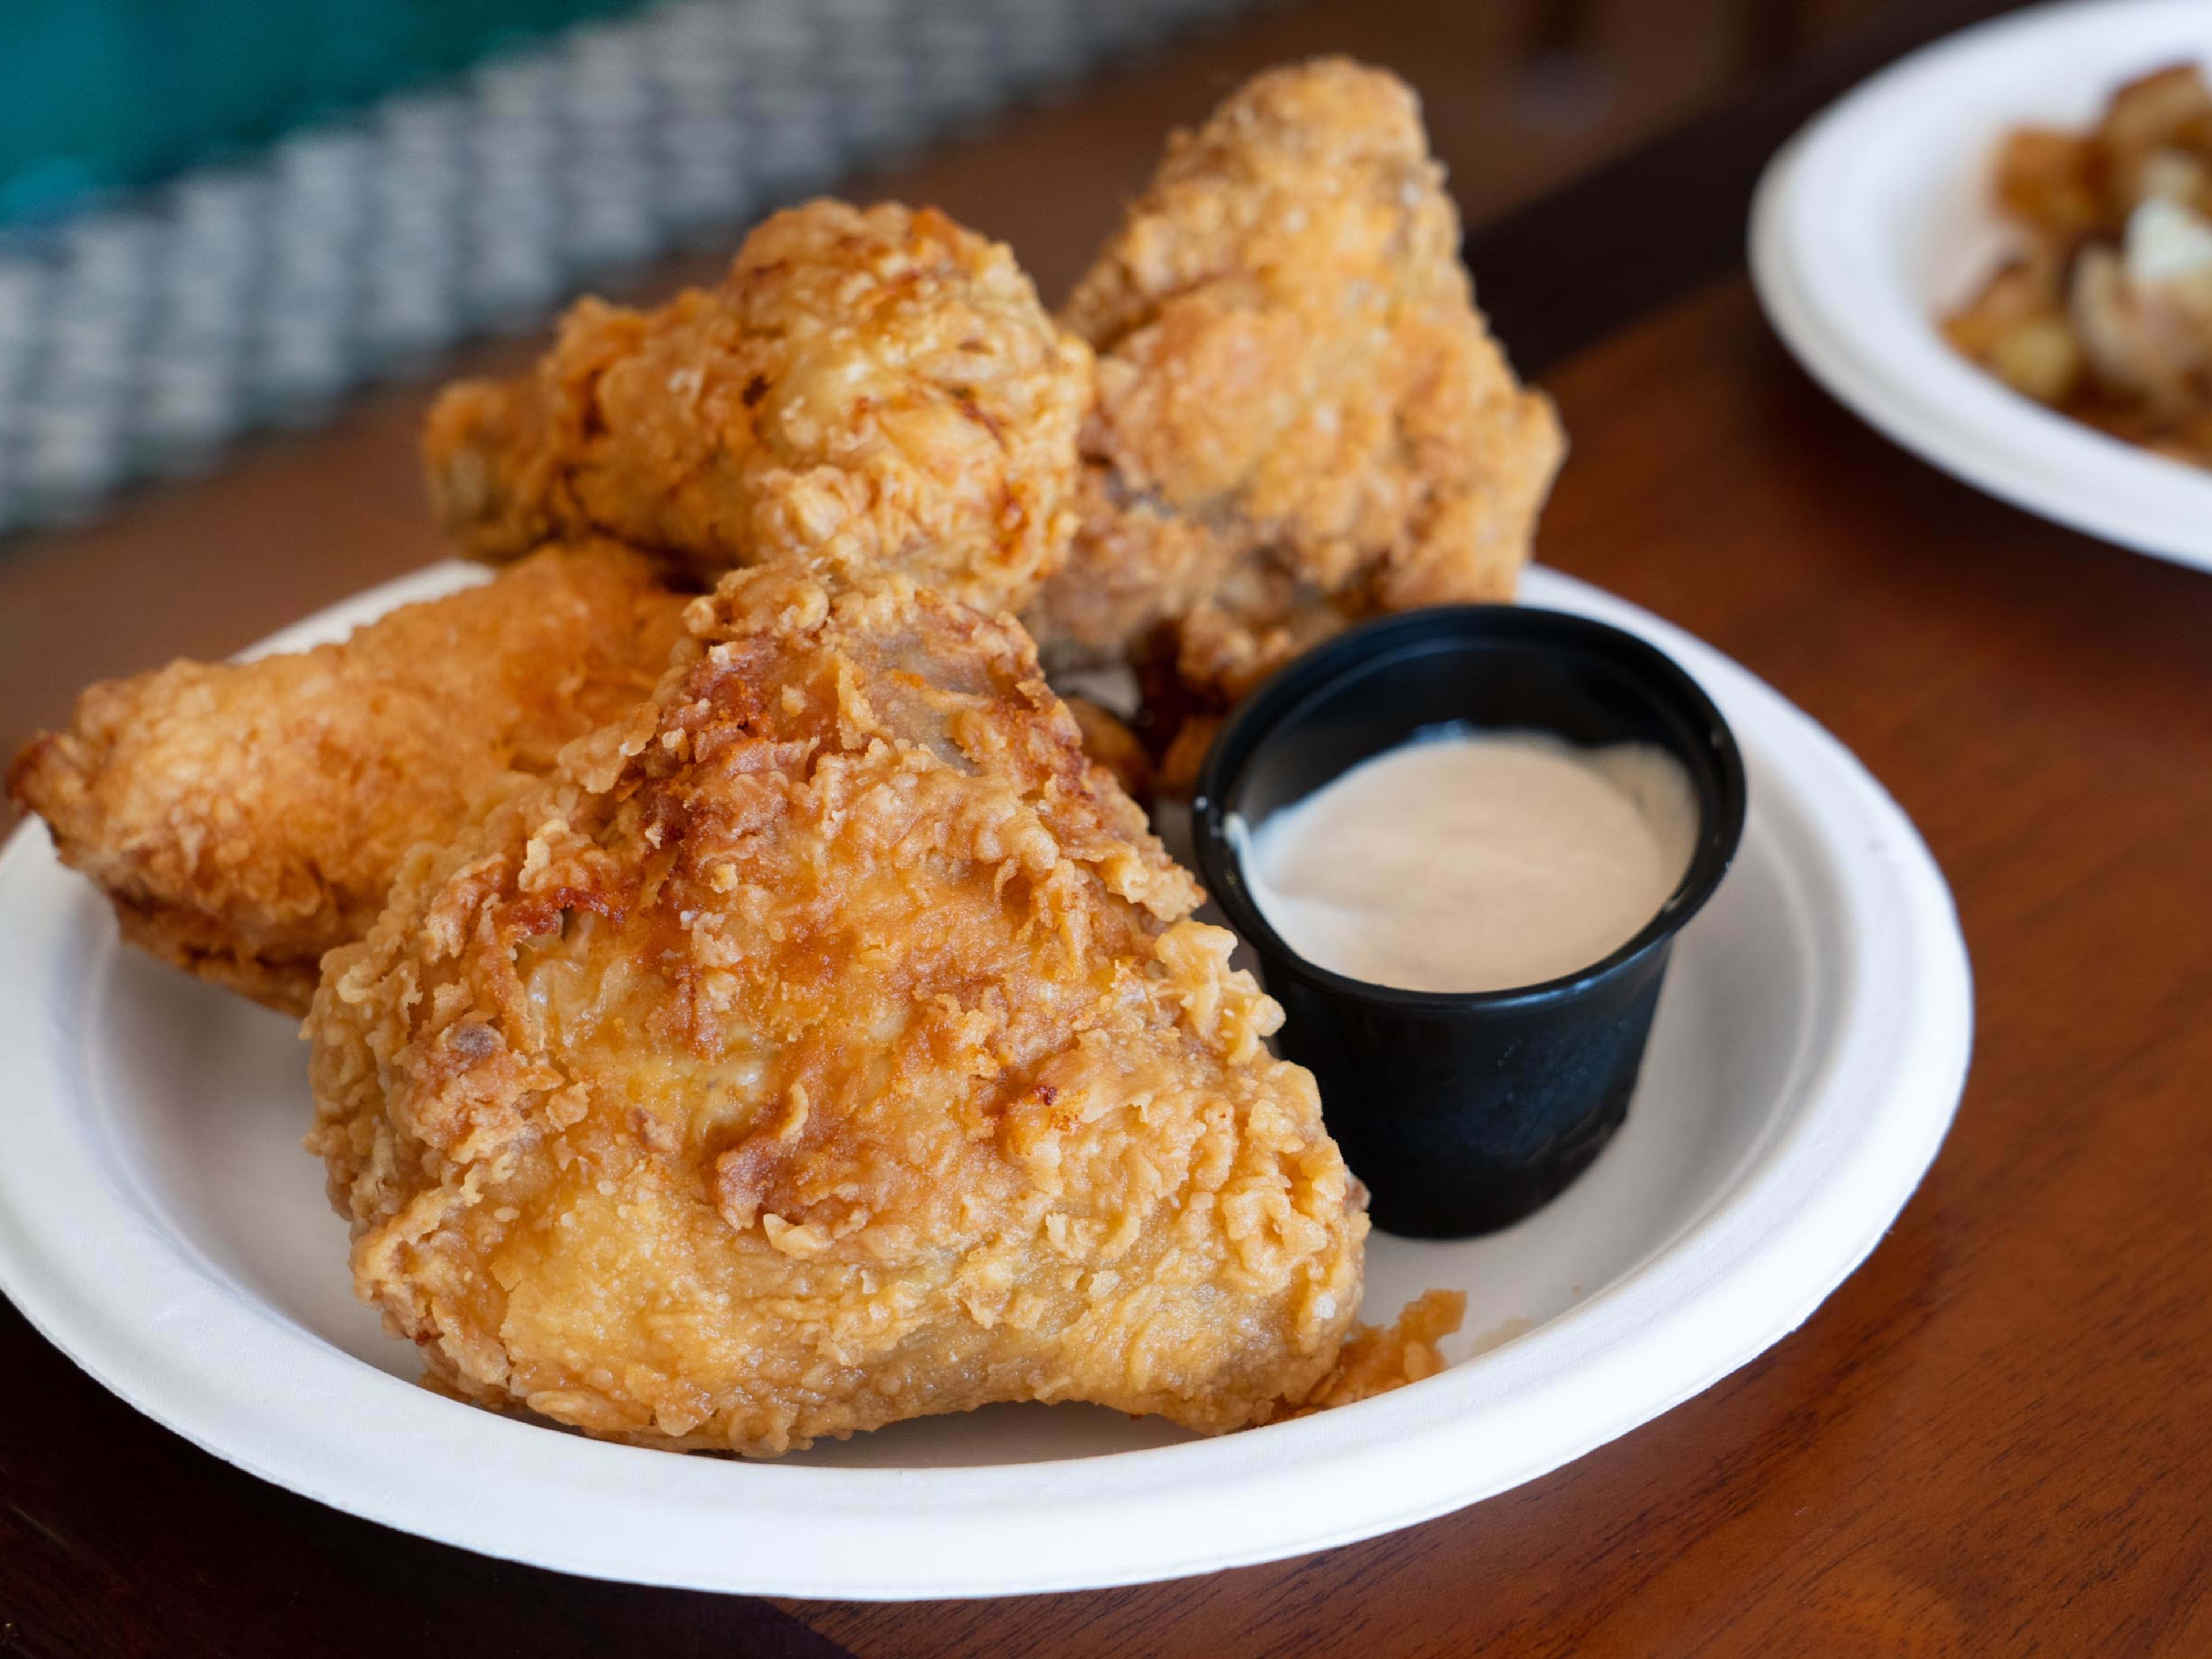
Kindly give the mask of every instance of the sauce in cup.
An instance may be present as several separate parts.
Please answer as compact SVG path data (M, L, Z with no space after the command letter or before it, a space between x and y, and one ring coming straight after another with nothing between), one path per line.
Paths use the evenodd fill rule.
M1255 835L1239 815L1227 825L1252 898L1281 939L1307 960L1367 983L1422 991L1498 991L1557 978L1601 959L1644 927L1681 881L1696 845L1701 814L1684 766L1656 744L1626 741L1586 750L1542 731L1486 732L1448 726L1361 763L1305 799L1268 817Z

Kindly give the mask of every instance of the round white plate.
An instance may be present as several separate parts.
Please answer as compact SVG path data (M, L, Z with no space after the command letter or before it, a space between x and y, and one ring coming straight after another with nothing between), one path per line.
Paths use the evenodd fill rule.
M241 1468L352 1513L488 1553L607 1578L812 1597L937 1597L1064 1589L1176 1576L1304 1553L1421 1521L1529 1480L1625 1433L1744 1364L1800 1323L1876 1243L1932 1160L1961 1091L1972 1024L1967 964L1947 887L1905 817L1842 747L1754 678L1658 619L1565 577L1534 570L1527 600L1593 615L1650 636L1699 679L1735 726L1750 773L1751 815L1736 868L1678 945L1641 1087L1624 1130L1586 1177L1546 1212L1500 1237L1450 1244L1374 1237L1366 1311L1382 1320L1430 1285L1466 1290L1470 1313L1443 1374L1384 1397L1308 1419L1206 1442L1094 1407L1015 1406L903 1425L773 1463L684 1456L613 1445L474 1410L413 1386L414 1353L349 1297L343 1226L325 1205L322 1170L298 1146L309 1118L304 1054L289 1023L120 949L106 905L27 825L0 862L0 1285L44 1334L131 1404ZM469 579L447 565L362 596L280 637L292 647Z
M1769 164L1755 197L1751 228L1751 271L1769 319L1794 354L1834 395L1896 441L1992 495L2141 552L2212 569L2212 473L2140 449L2034 404L1954 352L1935 319L1969 297L2008 250L2010 235L1991 207L1989 170L2004 131L2022 123L2086 126L2123 82L2185 58L2212 64L2212 7L2201 0L2090 0L2033 9L1974 27L1916 53L1861 85L1801 131Z

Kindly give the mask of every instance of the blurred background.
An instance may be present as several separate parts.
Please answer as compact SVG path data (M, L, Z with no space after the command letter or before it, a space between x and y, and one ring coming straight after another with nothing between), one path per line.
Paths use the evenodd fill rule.
M1910 0L67 0L0 4L0 753L65 715L70 687L183 654L220 654L359 586L440 556L416 480L413 435L429 389L449 374L514 370L536 352L557 308L585 289L642 301L714 276L747 226L778 204L823 191L933 204L1013 246L1049 304L1057 301L1153 165L1164 139L1261 66L1323 51L1345 51L1394 68L1425 92L1428 125L1468 222L1477 226L1898 10Z
M1521 0L1521 3L1258 4L1240 0L690 0L650 7L599 0L73 0L9 9L0 97L0 530L81 520L132 479L204 470L243 432L322 422L364 380L431 374L451 347L476 334L533 329L580 285L635 289L645 263L675 248L728 246L746 222L777 204L873 172L859 192L915 192L919 181L884 175L933 145L951 163L924 187L958 216L1016 242L1050 299L1141 173L1161 135L1257 63L1328 47L1375 53L1419 82L1426 56L1453 62L1452 94L1430 100L1429 121L1469 217L1491 215L1854 22L1875 0ZM1086 119L1080 143L1055 142L1051 122L1031 112L1028 143L963 175L949 146L1188 34L1238 21L1233 40L1125 88L1114 120ZM1469 61L1494 70L1468 95Z

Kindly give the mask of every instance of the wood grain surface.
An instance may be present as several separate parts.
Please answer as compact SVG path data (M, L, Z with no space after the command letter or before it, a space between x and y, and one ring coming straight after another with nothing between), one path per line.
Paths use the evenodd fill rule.
M1872 1258L1794 1336L1713 1389L1553 1476L1420 1528L1292 1562L1124 1591L890 1607L715 1597L595 1583L474 1558L331 1512L230 1469L120 1406L0 1308L0 1653L23 1654L2212 1654L2212 578L2130 555L1997 505L1892 447L1825 398L1774 343L1731 260L1664 276L1656 311L1612 293L1553 338L1549 374L1575 447L1541 531L1541 557L1680 623L1764 677L1853 748L1919 824L1955 890L1977 976L1977 1055L1957 1127L1924 1186ZM436 551L416 498L410 443L419 392L376 397L331 433L263 447L218 478L142 498L103 524L0 556L0 743L58 714L82 681L180 651L219 652ZM1087 156L1086 191L1127 187L1146 167L1162 97L1188 115L1251 60L1313 46L1297 12L1176 55L1141 98L1127 81L914 175L952 210L973 212L1054 155ZM1019 206L1031 263L1073 270L1097 213ZM1631 157L1621 203L1698 186L1677 138ZM1545 241L1476 236L1532 295ZM1449 64L1400 42L1436 104ZM1549 197L1502 222L1543 225Z

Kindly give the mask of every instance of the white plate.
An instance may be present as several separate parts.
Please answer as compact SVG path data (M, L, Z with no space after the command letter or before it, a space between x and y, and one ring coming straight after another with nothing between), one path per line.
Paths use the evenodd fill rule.
M1471 1310L1447 1372L1390 1395L1310 1419L1206 1442L1091 1407L1010 1407L896 1426L775 1463L677 1455L609 1444L483 1413L411 1386L415 1355L349 1297L343 1224L325 1207L320 1167L298 1147L309 1115L302 1053L289 1024L119 948L105 903L27 826L0 866L0 1284L40 1331L124 1399L225 1460L341 1510L491 1554L614 1579L814 1597L927 1597L1055 1590L1176 1576L1304 1553L1421 1521L1529 1480L1626 1432L1739 1367L1799 1324L1876 1243L1934 1158L1963 1085L1972 1023L1967 964L1947 888L1905 817L1837 742L1744 671L1657 619L1565 577L1532 571L1528 600L1595 615L1651 637L1705 685L1736 729L1750 775L1751 815L1736 869L1679 943L1642 1085L1625 1129L1587 1176L1550 1209L1501 1237L1457 1244L1374 1238L1367 1310L1383 1319L1426 1286L1464 1288ZM357 598L282 637L293 647L467 579L448 565Z
M1914 54L1855 89L1795 137L1768 166L1754 201L1751 230L1752 275L1768 316L1790 349L1835 396L1901 445L1992 495L2098 537L2182 563L2212 569L2212 473L2140 449L2033 403L1957 355L1942 338L1935 319L1970 296L2009 246L1989 193L1990 168L2004 131L2022 122L2086 126L2122 82L2185 58L2212 64L2212 7L2201 0L2091 0L2032 10L1976 27Z

